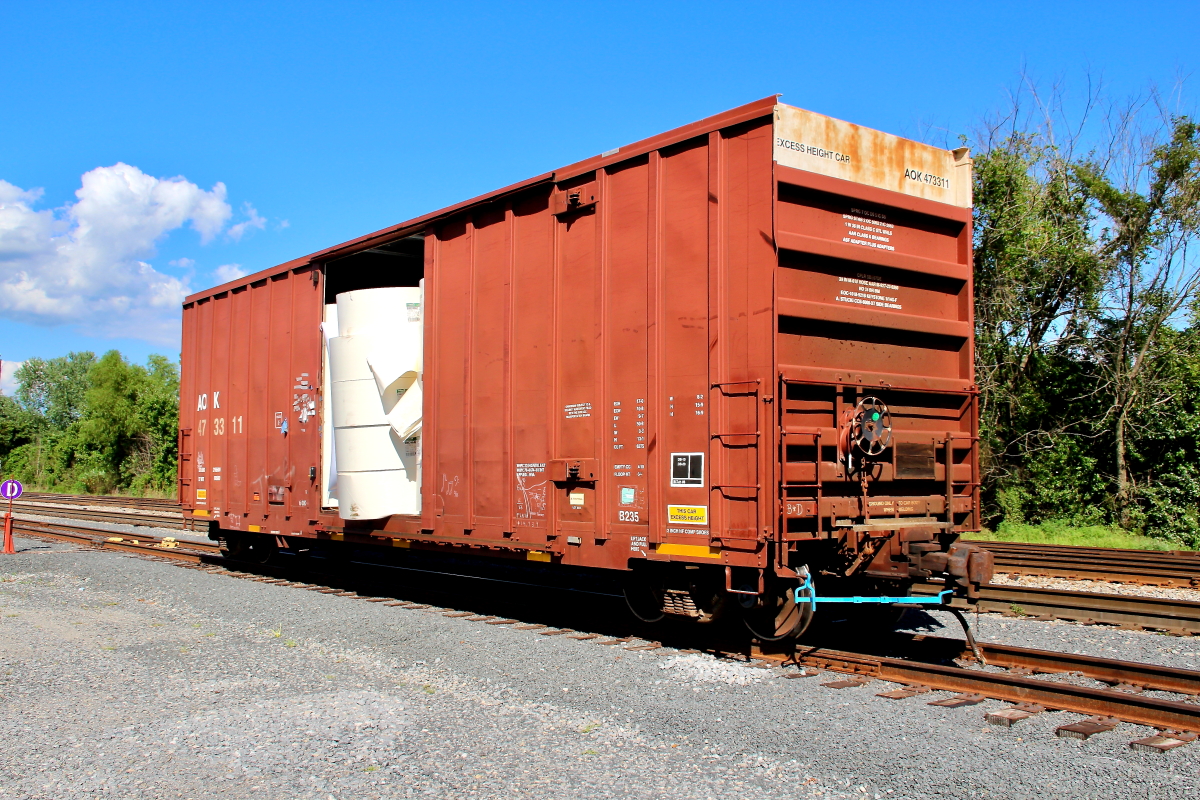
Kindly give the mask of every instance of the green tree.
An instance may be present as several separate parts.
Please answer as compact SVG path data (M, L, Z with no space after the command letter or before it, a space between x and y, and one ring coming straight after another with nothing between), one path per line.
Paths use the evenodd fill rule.
M29 359L16 374L20 383L16 398L0 398L0 452L5 472L40 488L99 493L118 491L170 493L176 480L178 366L162 356L152 355L145 366L131 363L114 350L97 359L90 353L75 353L55 359Z
M1200 127L1187 117L1171 119L1164 137L1147 141L1140 132L1114 137L1120 157L1094 156L1074 166L1074 171L1087 189L1101 225L1097 254L1106 269L1107 279L1090 344L1107 399L1106 417L1111 420L1116 487L1115 500L1121 525L1129 525L1133 483L1128 456L1130 430L1138 425L1136 410L1147 403L1162 402L1162 393L1171 385L1159 345L1169 334L1170 324L1200 290L1200 264L1193 255L1200 226Z
M27 410L35 413L54 429L61 430L80 419L83 414L84 399L88 388L88 374L96 360L94 353L86 351L82 352L71 352L66 356L49 359L35 358L28 359L16 370L15 377L19 384L16 396L18 403Z
M1113 522L1151 534L1200 545L1200 422L1193 423L1200 411L1200 319L1197 315L1200 269L1195 253L1200 222L1200 130L1190 118L1163 114L1153 104L1133 103L1105 115L1100 132L1088 131L1088 115L1103 105L1090 96L1076 125L1068 125L1060 97L1044 99L1034 95L1036 115L1023 114L1019 104L975 142L976 361L980 398L985 511L989 520Z

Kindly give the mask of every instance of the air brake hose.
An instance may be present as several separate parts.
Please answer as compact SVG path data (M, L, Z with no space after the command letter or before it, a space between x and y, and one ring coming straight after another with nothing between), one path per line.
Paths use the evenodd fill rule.
M804 581L795 591L795 600L796 604L809 603L815 614L815 604L819 602L830 603L851 603L858 604L869 603L892 604L930 605L944 605L946 596L952 594L954 590L944 590L932 597L904 596L899 597L877 596L825 597L817 597L811 575L806 575ZM806 589L809 593L806 597L802 594Z

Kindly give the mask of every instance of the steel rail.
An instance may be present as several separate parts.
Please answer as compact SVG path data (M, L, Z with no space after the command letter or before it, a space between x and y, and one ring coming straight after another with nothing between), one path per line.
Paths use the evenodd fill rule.
M961 598L955 598L954 605L959 608L977 607L984 611L1042 616L1088 623L1098 623L1166 631L1181 634L1200 634L1200 603L1165 598L1065 591L1033 587L990 584L982 587L979 600L973 606ZM96 511L87 509L30 505L17 501L17 507L24 505L23 511L40 510L47 516L61 516L86 520L184 529L183 517ZM933 582L914 585L914 594L933 595L945 587Z
M148 498L102 495L76 495L61 493L53 493L25 491L22 496L26 499L41 502L56 502L87 505L119 505L131 508L141 507L171 511L181 512L181 505L176 501L163 498Z
M1200 696L1200 672L1161 665L1126 661L1073 653L1039 650L995 643L977 642L980 653L987 666L1026 670L1033 673L1058 674L1071 673L1115 686L1123 684L1131 687L1190 695ZM975 659L974 653L967 642L961 640L917 634L896 633L894 638L903 648L928 650L924 655L942 654L945 659L964 659L970 661Z
M1200 602L1136 595L1076 592L1027 586L986 584L981 587L977 601L954 597L952 605L957 608L1013 614L1020 616L1043 616L1086 623L1099 623L1141 629L1151 629L1180 634L1200 635ZM913 585L913 595L934 596L945 587L942 583L929 582Z
M1200 564L1191 570L1156 567L1146 564L1110 563L1077 559L1020 556L995 554L995 571L1011 574L1082 580L1187 588L1200 588Z
M1045 708L1115 718L1121 721L1164 729L1200 732L1200 704L1155 698L1138 693L1077 686L1069 683L1043 680L1009 673L1000 673L819 648L799 649L793 656L764 653L759 657L837 672L875 678L891 682L982 696L1003 701L1041 705Z
M14 512L51 517L60 517L101 522L173 529L187 529L187 521L180 515L163 512L104 511L76 506L29 502L24 500L18 500L13 503Z
M34 536L59 540L101 548L145 554L198 563L203 559L219 555L219 547L214 543L186 541L172 544L163 541L168 538L135 534L120 534L100 529L28 520L14 519L13 526L15 532Z
M1200 551L1160 551L1050 545L1013 542L971 542L993 553L998 571L1017 574L1182 587L1200 587Z
M1089 556L1117 556L1128 559L1138 559L1152 561L1158 561L1165 557L1172 559L1189 559L1193 562L1200 562L1200 550L1155 550L1099 547L1079 545L1060 545L1041 543L971 540L962 541L996 552L1025 552L1034 554L1081 555Z

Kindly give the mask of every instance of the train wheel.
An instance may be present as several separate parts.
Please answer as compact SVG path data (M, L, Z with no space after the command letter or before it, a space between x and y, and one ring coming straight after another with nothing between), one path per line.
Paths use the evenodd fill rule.
M795 586L790 582L768 582L766 594L755 598L739 594L743 611L742 617L745 626L757 639L765 641L777 641L802 634L812 621L813 613L811 604L805 603L797 604L795 598Z
M275 538L271 536L263 536L261 535L254 538L251 547L249 555L250 560L260 564L267 564L278 554L279 548Z
M235 532L223 531L221 538L221 555L227 558L239 560L248 560L250 552L250 544L245 535L240 533Z
M623 588L623 593L629 610L638 620L648 623L657 623L665 617L664 604L665 588L661 581L648 575L635 573L626 578Z

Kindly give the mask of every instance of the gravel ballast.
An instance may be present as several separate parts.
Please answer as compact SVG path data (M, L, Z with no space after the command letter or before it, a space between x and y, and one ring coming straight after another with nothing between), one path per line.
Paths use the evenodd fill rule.
M19 553L0 562L0 798L166 797L215 798L535 797L757 798L1184 797L1200 793L1200 743L1162 754L1134 753L1127 744L1153 731L1127 724L1086 741L1055 738L1054 729L1080 715L1045 712L1009 728L986 725L983 714L1007 705L996 701L955 709L928 706L942 691L896 702L875 695L896 686L877 681L843 691L821 687L836 674L786 681L777 670L670 649L632 650L623 645L460 617L181 568L174 564L18 536ZM985 615L978 631L984 640L1198 668L1200 640ZM913 612L904 620L910 629L957 637L959 629L949 614Z

